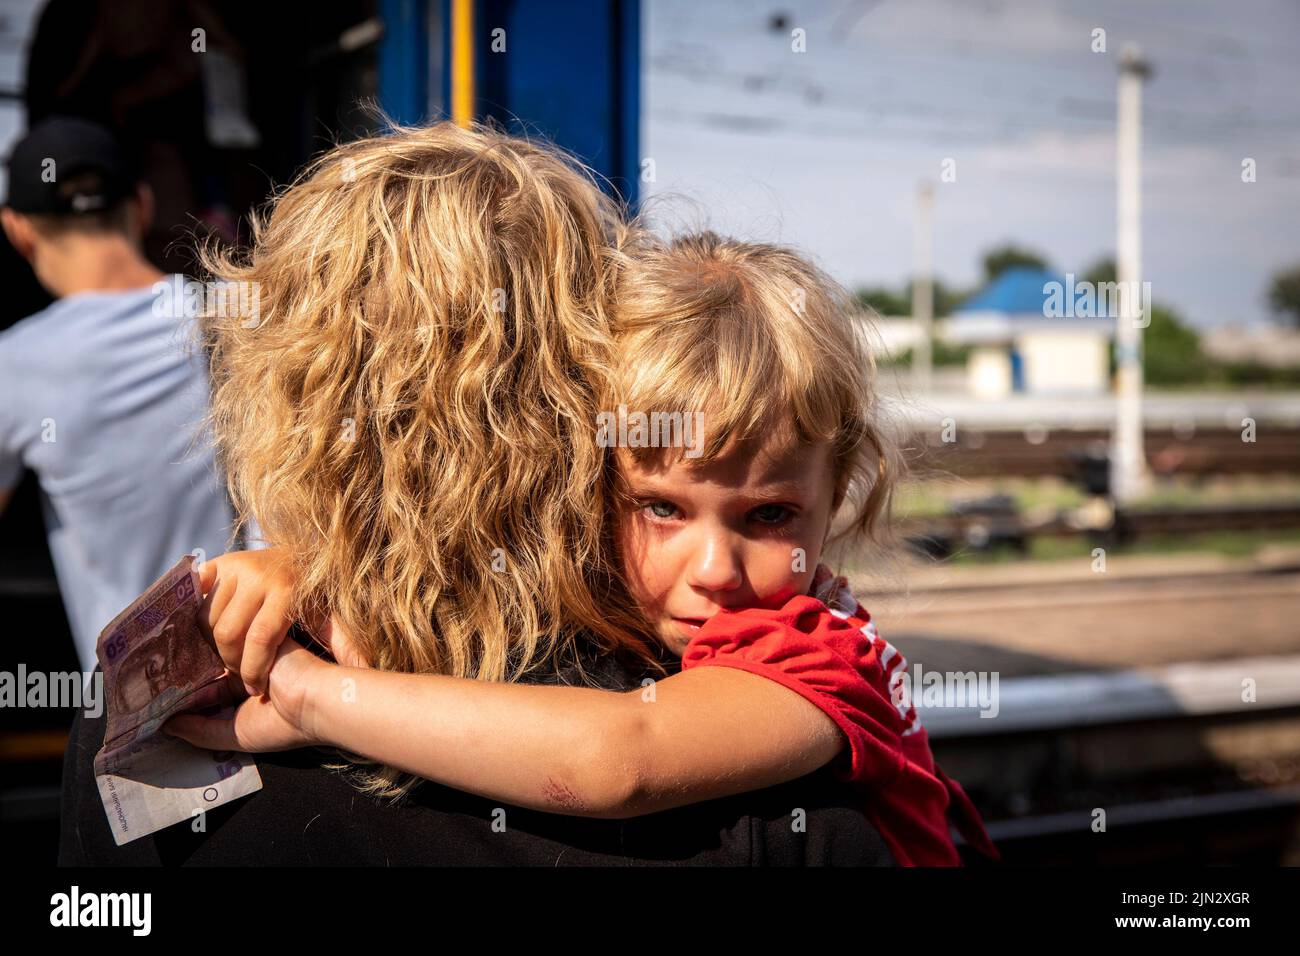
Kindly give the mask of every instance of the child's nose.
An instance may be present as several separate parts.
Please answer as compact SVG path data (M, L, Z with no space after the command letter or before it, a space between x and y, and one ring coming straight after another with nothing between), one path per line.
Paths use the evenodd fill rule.
M723 591L734 590L741 585L743 578L741 562L726 534L710 534L704 540L691 569L691 586L711 591Z

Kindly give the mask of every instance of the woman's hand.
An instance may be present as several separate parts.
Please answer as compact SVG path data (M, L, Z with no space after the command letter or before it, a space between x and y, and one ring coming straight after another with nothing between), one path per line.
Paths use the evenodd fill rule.
M340 668L313 655L294 640L288 639L279 645L270 670L267 696L250 696L238 706L233 717L228 719L206 717L196 714L184 714L173 718L162 727L165 733L206 749L251 752L281 751L321 743L313 730L313 691L328 680L327 670Z
M291 613L297 577L286 554L278 548L258 551L231 552L203 562L199 570L201 590L206 596L200 620L207 628L223 661L231 673L239 675L249 696L265 693L272 664L292 622Z

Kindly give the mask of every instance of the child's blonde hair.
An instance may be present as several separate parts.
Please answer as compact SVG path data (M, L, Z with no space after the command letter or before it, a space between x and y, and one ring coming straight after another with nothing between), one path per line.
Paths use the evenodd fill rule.
M786 247L727 239L708 231L666 241L643 235L616 291L615 322L619 338L619 365L614 392L605 397L606 408L619 404L646 412L703 414L704 442L696 461L709 462L741 440L757 438L780 426L791 427L801 441L830 443L841 506L832 544L844 549L875 543L886 556L899 553L888 520L891 498L907 461L880 408L875 389L876 366L867 342L867 317L854 308L846 292L824 272ZM639 461L664 454L661 447L628 450Z
M645 659L644 626L607 557L602 524L607 474L590 427L611 370L613 342L606 306L625 224L619 208L599 191L588 172L557 150L492 130L439 124L356 141L327 152L275 200L246 257L206 253L205 266L224 281L253 283L259 315L207 315L203 326L212 354L212 423L242 524L254 515L268 541L291 552L300 570L300 614L329 608L355 636L365 657L380 669L512 681L543 662L577 659L575 644L583 632L605 651L625 649ZM371 789L394 794L391 772Z

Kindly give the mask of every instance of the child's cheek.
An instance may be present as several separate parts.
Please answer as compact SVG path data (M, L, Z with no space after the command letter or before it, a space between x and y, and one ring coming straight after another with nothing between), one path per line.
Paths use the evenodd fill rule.
M750 577L761 606L773 609L783 606L790 598L807 593L815 573L816 554L811 554L806 547L781 546L764 555L761 572Z
M628 583L632 596L645 611L655 610L661 602L666 589L660 580L665 563L656 552L655 536L646 533L646 529L634 520L626 520L621 524L619 536L619 552L625 578Z

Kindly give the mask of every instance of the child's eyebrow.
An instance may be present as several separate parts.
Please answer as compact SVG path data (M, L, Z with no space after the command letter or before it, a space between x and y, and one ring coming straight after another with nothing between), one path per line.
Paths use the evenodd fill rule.
M796 479L786 479L761 483L747 496L758 499L787 498L802 498L807 494L807 490L802 482Z
M810 489L802 474L793 474L789 468L773 468L754 476L749 484L742 487L711 480L708 476L685 474L664 475L656 473L624 474L625 486L629 494L639 497L657 496L667 498L679 497L690 493L691 489L703 485L717 486L721 484L736 496L758 501L786 498L802 499L810 494Z
M671 497L682 492L682 487L663 484L653 479L626 479L627 490L634 496L654 496Z
M782 500L802 500L808 493L803 483L796 479L787 479L762 483L753 487L729 489L738 497L748 502L768 502ZM629 491L634 497L659 497L670 499L688 494L689 482L684 485L667 485L651 480L630 481L628 485Z

